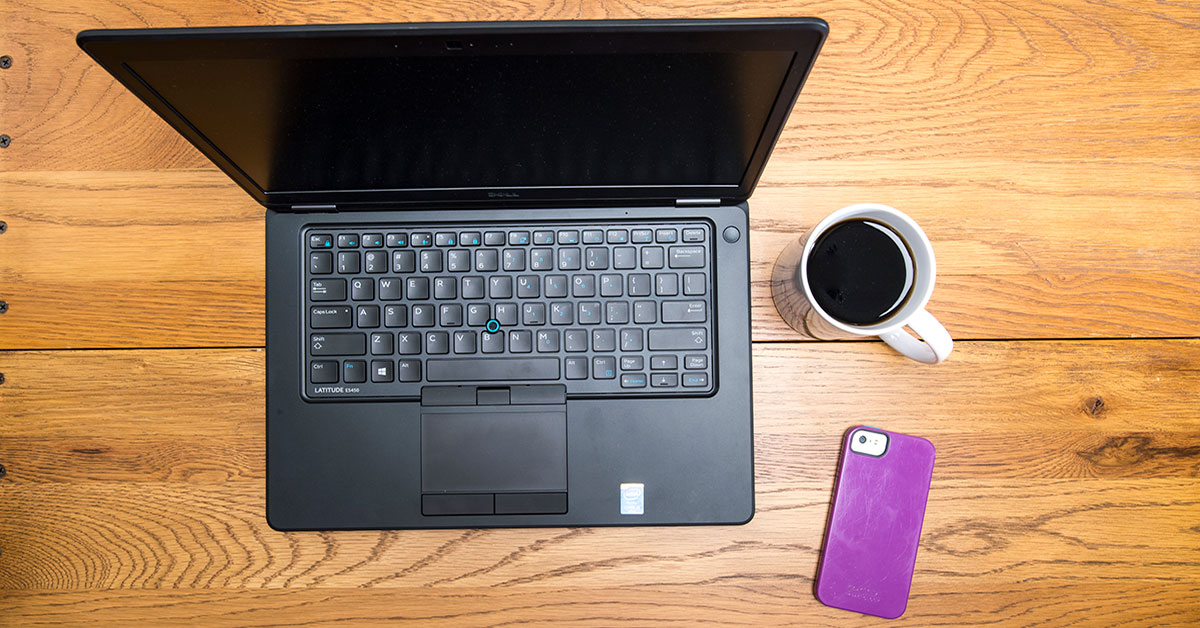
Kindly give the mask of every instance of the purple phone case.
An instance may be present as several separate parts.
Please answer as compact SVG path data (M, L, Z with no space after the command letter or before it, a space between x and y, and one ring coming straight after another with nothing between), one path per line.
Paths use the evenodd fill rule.
M816 585L816 596L824 605L891 619L901 616L906 609L935 457L935 448L928 440L866 426L859 426L849 431L844 439L839 473ZM850 451L850 438L859 428L886 434L890 439L883 456L875 457Z

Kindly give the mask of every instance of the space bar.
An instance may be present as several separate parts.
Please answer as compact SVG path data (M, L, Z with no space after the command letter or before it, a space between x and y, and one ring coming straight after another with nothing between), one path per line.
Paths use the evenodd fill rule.
M542 380L555 380L559 378L559 358L491 358L489 359L428 359L426 380L435 382L458 381Z

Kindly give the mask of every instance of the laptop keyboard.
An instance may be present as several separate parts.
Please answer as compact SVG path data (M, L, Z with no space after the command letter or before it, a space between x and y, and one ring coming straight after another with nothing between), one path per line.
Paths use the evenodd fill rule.
M309 397L415 398L426 385L491 385L563 383L569 395L689 395L709 393L714 387L711 226L703 222L645 224L476 226L368 226L351 230L311 228L302 233L305 254L305 360L303 377Z

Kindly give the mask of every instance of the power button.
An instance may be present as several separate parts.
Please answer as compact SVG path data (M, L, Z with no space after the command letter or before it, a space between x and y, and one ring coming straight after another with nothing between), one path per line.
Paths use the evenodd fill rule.
M732 244L737 242L740 237L740 230L734 226L729 226L724 229L722 236L724 240L728 243Z

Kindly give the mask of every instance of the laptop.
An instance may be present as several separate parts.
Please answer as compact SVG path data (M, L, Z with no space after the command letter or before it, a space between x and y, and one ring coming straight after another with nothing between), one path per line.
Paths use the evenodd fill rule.
M266 518L278 530L305 530L745 523L754 514L748 200L826 35L828 26L817 18L344 25L84 31L78 45L265 207L266 216Z

